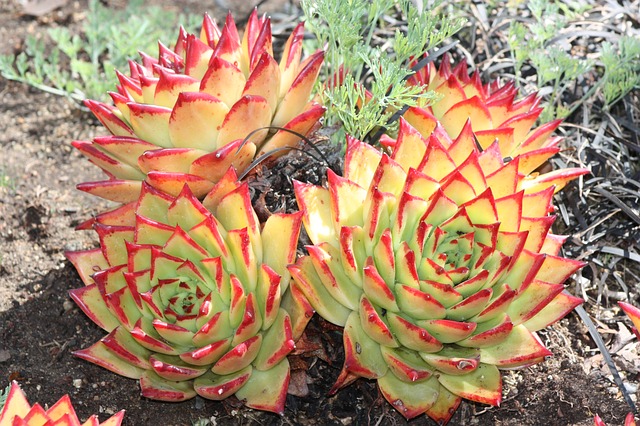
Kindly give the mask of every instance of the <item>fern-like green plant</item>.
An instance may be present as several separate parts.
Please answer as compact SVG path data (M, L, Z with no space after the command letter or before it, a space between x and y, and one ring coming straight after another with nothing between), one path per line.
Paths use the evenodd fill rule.
M605 101L605 107L608 108L620 100L628 93L632 90L640 88L640 40L636 37L624 36L619 39L617 45L610 43L603 43L602 50L601 60L605 70L602 85L602 91Z
M25 41L25 50L17 55L0 55L0 75L7 79L25 83L44 91L81 100L88 98L107 100L107 91L112 90L115 79L114 69L122 69L127 67L127 60L137 58L138 51L157 52L157 40L173 39L173 27L181 22L188 28L195 27L200 17L186 18L182 15L156 7L145 6L142 0L131 1L125 9L119 10L105 7L97 0L90 0L87 15L80 34L75 34L65 27L50 28L47 33L49 40L28 36ZM54 44L48 50L47 42Z
M465 22L461 19L453 19L416 8L411 0L302 0L302 7L308 27L316 37L310 48L326 48L327 52L324 69L319 80L326 83L318 90L329 107L326 117L328 124L340 122L343 130L355 137L363 139L378 127L384 127L392 114L400 108L428 102L434 99L434 93L425 92L422 87L404 85L404 80L413 73L410 66L411 61L438 45L457 32ZM342 131L335 134L336 140L342 140ZM378 33L389 34L388 38L380 39ZM364 104L365 90L369 100Z
M557 36L574 20L582 19L582 14L589 10L590 6L573 2L555 2L548 0L531 0L526 6L532 18L529 22L515 21L510 25L508 35L509 48L517 77L520 77L524 64L530 64L536 71L536 85L542 89L546 87L548 94L548 102L540 119L545 122L557 117L567 117L600 89L603 96L604 107L608 109L632 90L640 87L640 41L637 37L621 36L616 44L608 42L602 43L600 51L600 62L578 58L569 51L566 44L559 44ZM570 106L564 105L561 101L564 93L575 85L577 79L590 72L598 72L600 77L583 96Z
M540 118L543 121L549 121L557 117L566 117L571 111L560 102L564 92L575 83L576 79L587 72L593 66L592 62L574 56L564 48L551 40L575 17L583 10L583 6L570 2L563 4L546 0L532 0L526 4L533 19L527 24L514 20L509 29L509 46L515 65L516 77L520 76L524 64L528 62L536 69L537 84L538 88L550 87L548 102Z

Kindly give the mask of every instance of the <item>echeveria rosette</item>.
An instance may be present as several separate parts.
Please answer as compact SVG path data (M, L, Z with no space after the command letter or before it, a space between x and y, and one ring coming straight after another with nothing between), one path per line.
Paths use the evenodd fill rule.
M82 190L126 206L99 216L98 221L109 224L125 224L125 213L132 211L143 181L165 192L177 196L186 182L197 198L203 198L232 165L240 174L257 155L297 144L301 135L307 135L317 124L325 108L309 99L325 54L318 52L301 61L304 24L297 25L286 43L279 64L273 57L271 26L270 19L258 16L254 10L241 39L231 14L222 29L206 14L199 37L181 30L173 51L160 43L158 60L141 52L141 63L130 61L130 75L117 73L119 84L116 92L110 93L114 105L89 100L85 103L112 134L89 141L76 141L72 144L109 176L107 180L83 183L77 187ZM273 130L256 131L270 125ZM93 220L80 227L89 228Z
M13 381L10 386L5 403L0 413L0 425L5 426L45 426L49 425L64 426L120 426L124 416L124 411L120 411L105 421L101 423L96 415L92 415L88 420L81 424L78 418L74 408L68 395L64 396L50 407L47 410L37 403L32 406L28 401L24 393L17 382Z
M322 318L344 327L345 364L334 390L359 377L376 379L385 398L408 419L423 413L444 424L449 420L462 398L497 406L501 400L501 379L499 370L535 364L550 354L534 333L569 313L581 300L564 292L563 282L584 263L558 256L563 238L548 232L555 217L549 216L555 183L521 175L517 158L505 164L496 147L479 152L469 127L448 147L434 134L427 140L405 122L401 122L399 138L390 156L356 140L348 141L344 177L328 172L327 188L296 182L295 192L312 245L307 247L308 254L289 267L296 286Z
M428 90L441 95L440 99L425 107L411 107L402 116L426 138L436 130L455 140L465 127L468 120L476 140L481 149L486 149L495 144L503 158L511 158L520 157L520 173L531 174L546 161L560 151L561 137L552 135L563 120L559 119L534 127L544 108L539 107L540 99L535 92L519 99L519 90L512 81L501 85L498 79L484 85L477 71L470 75L465 62L460 62L452 70L449 55L445 54L438 69L432 61L409 78L408 83L423 86ZM560 169L546 174L552 180L556 174L565 174L577 169ZM380 140L386 147L392 147L395 143L395 139L385 136ZM561 185L556 185L556 191L561 190Z
M300 329L296 305L305 309L305 303L294 300L296 293L287 292L290 278L286 265L294 261L302 213L272 215L261 228L250 201L248 185L235 182L235 173L231 170L201 204L186 185L178 196L171 196L144 184L135 208L135 226L94 225L100 239L100 249L67 253L86 286L70 292L72 298L89 317L109 334L90 347L76 351L75 355L127 377L139 379L143 396L156 400L181 401L198 395L219 401L234 394L250 407L279 413L283 411L289 379L289 365L286 357L294 347L294 332ZM299 311L306 325L305 311Z

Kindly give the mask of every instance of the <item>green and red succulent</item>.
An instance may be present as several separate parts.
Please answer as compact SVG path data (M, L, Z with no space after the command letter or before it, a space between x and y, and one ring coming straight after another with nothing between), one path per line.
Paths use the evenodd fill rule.
M166 194L145 183L135 205L135 224L131 226L94 225L100 240L100 248L66 254L87 286L70 291L71 297L86 314L109 334L89 348L76 351L75 355L127 377L139 379L143 397L165 401L182 401L198 395L218 401L234 394L250 407L282 413L290 376L287 356L294 347L294 336L310 315L305 301L288 291L290 276L286 266L294 261L302 213L271 215L262 228L251 205L248 186L237 182L235 173L231 169L201 203L186 184L177 196Z
M286 43L280 63L274 60L270 19L258 16L254 10L241 39L231 14L222 29L206 14L199 37L181 29L173 51L160 43L158 60L141 52L141 63L130 61L130 75L117 73L119 81L116 92L110 93L114 105L88 100L84 102L112 134L87 141L76 141L72 144L108 175L107 180L79 184L79 189L125 206L98 216L98 222L122 225L122 215L132 210L144 182L164 192L177 195L187 183L195 197L203 198L232 165L240 174L258 154L293 146L316 126L325 109L309 99L324 57L323 52L318 52L301 61L304 24L297 25ZM94 221L89 221L80 227L88 228Z
M463 398L496 406L501 400L501 378L499 369L520 367L540 362L551 353L542 345L535 332L558 320L582 301L564 291L563 282L584 263L558 256L564 238L550 233L553 189L587 171L579 170L557 174L552 180L544 176L531 176L522 171L520 156L506 163L496 142L480 151L468 121L452 142L446 132L433 131L427 139L403 119L390 156L356 140L348 140L343 177L328 171L327 188L296 182L295 191L306 230L313 244L307 247L308 253L289 268L297 287L324 319L344 327L345 363L333 391L360 377L375 379L386 399L408 419L423 413L445 424Z
M81 424L71 403L69 396L65 395L47 410L37 403L33 405L29 404L24 393L17 382L13 381L10 386L4 406L0 412L0 426L120 426L124 416L124 410L115 414L107 420L101 423L96 415L91 416L87 421Z
M257 154L292 146L316 127L325 108L309 100L324 56L320 51L301 61L303 26L298 24L287 42L279 65L273 57L270 21L254 12L241 39L230 15L221 31L207 15L199 37L181 30L173 51L161 45L158 60L143 54L141 63L130 62L130 76L118 73L119 84L111 105L92 101L85 102L112 135L72 144L108 175L108 180L80 184L77 188L123 205L79 226L95 228L100 240L100 248L67 254L86 286L70 291L74 302L109 335L75 355L140 382L143 396L164 401L182 401L198 395L219 401L233 394L250 407L282 413L290 376L287 357L314 311L344 329L345 362L333 392L360 377L376 380L383 395L407 419L424 413L444 425L463 399L497 406L502 399L501 370L536 364L551 354L535 332L559 320L582 301L564 291L564 281L584 264L558 255L565 238L552 234L552 195L587 170L573 167L540 174L537 170L559 150L558 120L533 128L542 110L535 94L519 100L515 85L482 84L477 72L470 77L464 64L451 69L447 56L438 70L432 63L408 80L443 95L433 106L410 108L400 120L397 138L382 137L385 152L348 137L343 177L329 170L326 187L294 182L300 213L271 215L262 226L252 206L247 184L238 182L236 171L244 171ZM296 259L296 247L302 222L313 244L307 247L308 255Z
M471 119L473 128L482 147L487 146L497 139L501 142L501 146L510 147L504 150L505 156L513 156L511 150L531 144L525 137L534 125L543 108L539 107L540 99L535 92L518 100L519 92L513 80L502 85L497 79L487 84L483 83L479 71L469 74L466 61L461 61L452 68L450 56L445 52L438 68L432 61L409 78L408 83L413 85L424 86L426 90L431 90L440 95L440 99L421 109L431 115L440 122L451 137L456 137L462 129L467 117ZM545 126L549 128L546 137L558 126L561 120L556 120ZM546 144L557 145L558 138L551 138ZM411 114L409 120L413 124Z
M534 93L519 99L519 92L513 81L502 85L497 79L487 84L483 84L477 71L469 75L466 62L461 62L451 69L449 54L444 54L439 68L432 62L417 72L408 80L409 84L424 86L425 90L432 91L440 95L440 99L425 107L411 107L402 116L426 138L434 132L440 137L456 139L469 123L477 144L481 150L496 149L504 159L519 157L519 172L527 175L532 174L550 158L561 150L559 146L562 138L552 135L563 120L556 120L534 127L538 118L544 109L538 106L541 99ZM561 169L544 174L545 179L553 180L559 175L565 176L573 172L580 173L580 169ZM394 146L396 140L384 135L381 141L382 145L390 149ZM556 192L563 187L558 180L555 184Z

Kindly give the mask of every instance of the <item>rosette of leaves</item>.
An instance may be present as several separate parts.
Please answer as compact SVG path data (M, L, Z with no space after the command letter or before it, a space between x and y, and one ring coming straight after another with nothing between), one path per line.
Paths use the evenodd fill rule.
M300 139L314 128L324 111L323 107L309 99L325 54L320 51L302 60L303 23L297 26L287 41L279 64L274 60L270 19L258 16L254 10L241 39L232 16L228 16L222 29L206 14L200 35L189 34L182 28L173 50L160 44L157 60L141 52L141 63L130 62L129 76L117 71L119 82L116 92L110 93L113 105L87 99L86 105L112 134L89 141L76 141L72 144L108 175L107 180L79 184L79 189L125 206L99 216L98 221L110 224L122 224L122 215L134 207L143 181L165 192L176 196L187 183L196 197L203 198L232 165L241 173L257 155L296 145ZM89 228L91 221L80 227Z
M40 426L45 425L68 426L120 426L124 416L124 410L115 414L107 420L101 423L96 415L91 416L87 421L81 424L67 394L50 407L47 410L37 403L32 406L27 400L25 395L16 381L13 381L10 386L4 406L0 412L0 425L5 426Z
M559 144L563 138L552 135L563 120L557 119L535 127L536 122L544 109L539 106L541 98L535 93L519 98L519 92L513 81L502 84L497 80L484 85L477 71L470 75L468 71L466 62L461 62L451 69L449 54L444 54L438 69L433 62L418 71L407 80L409 84L424 87L425 91L432 91L439 95L439 99L424 107L411 107L402 116L424 136L428 137L439 124L450 138L456 138L463 129L468 119L479 147L485 149L497 142L501 155L505 158L520 157L520 172L528 174L561 150ZM396 141L386 136L381 139L383 145L392 146Z
M231 169L201 204L187 186L176 196L164 193L145 183L135 206L135 226L94 225L100 240L99 249L66 253L87 286L70 291L71 297L89 318L109 334L90 347L76 351L75 355L126 377L139 379L143 397L166 401L182 401L198 395L219 401L234 394L248 406L279 413L283 411L290 374L286 356L294 347L294 332L298 333L299 316L295 306L303 307L288 291L290 276L285 266L294 261L302 213L271 215L262 228L251 205L247 183L237 184L235 173Z
M564 238L550 233L554 185L561 185L578 175L577 171L553 180L521 174L519 157L505 164L496 143L480 152L468 122L455 141L435 132L427 139L402 119L398 139L390 156L351 138L346 151L344 177L329 171L326 188L297 182L294 187L306 230L313 244L307 247L308 254L289 267L295 283L321 317L344 328L345 362L333 392L359 377L376 379L383 396L408 419L424 413L442 424L448 421L463 398L497 406L501 400L501 370L536 364L551 354L538 339L536 331L556 322L582 301L564 291L563 282L584 263L558 256Z

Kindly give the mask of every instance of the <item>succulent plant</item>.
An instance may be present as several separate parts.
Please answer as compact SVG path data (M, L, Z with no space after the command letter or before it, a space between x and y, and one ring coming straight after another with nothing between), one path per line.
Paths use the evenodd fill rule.
M29 404L24 393L17 382L13 381L10 386L5 404L0 413L0 425L5 426L40 426L45 425L68 426L120 426L124 415L124 410L117 413L104 422L100 423L96 415L91 416L87 421L81 424L72 405L68 395L63 396L62 398L49 408L45 410L42 406L37 403L33 406Z
M520 99L518 89L512 81L501 85L498 79L483 85L478 70L469 76L466 62L461 62L451 69L449 54L444 54L439 68L432 62L410 77L408 84L424 85L425 90L431 90L440 95L440 99L425 107L411 107L403 115L404 119L426 137L435 131L444 132L451 138L456 138L465 127L465 122L469 121L477 143L482 150L486 149L495 144L503 158L520 158L519 171L525 174L530 174L560 150L559 144L562 138L552 135L563 120L558 119L533 128L543 109L539 105L540 99L535 92ZM395 139L385 136L380 140L384 146L391 147L395 144ZM546 174L551 178L556 175L570 173L573 169L563 169ZM556 191L560 190L562 186L556 185Z
M294 261L302 213L271 215L262 228L251 205L248 186L237 182L235 172L231 168L201 204L186 184L177 196L166 194L144 183L136 205L134 226L94 225L100 240L99 249L66 253L87 286L70 291L71 297L92 320L109 334L90 347L73 352L77 356L127 377L139 379L143 396L156 400L181 401L199 395L216 401L234 394L249 407L281 413L283 409L290 375L287 356L294 347L294 338L311 313L304 299L298 300L297 293L286 292L291 278L285 265Z
M287 41L279 64L274 60L270 19L258 16L255 10L248 21L242 40L230 13L222 30L206 14L199 37L181 29L173 51L160 43L158 60L141 52L141 63L130 62L130 76L117 72L119 83L116 92L110 93L114 105L88 100L84 103L112 134L87 141L74 141L73 145L109 176L107 180L79 184L79 189L125 206L98 216L98 222L123 225L122 213L133 209L143 181L164 192L177 196L186 182L196 197L204 197L232 165L241 173L258 154L294 145L315 126L325 109L309 99L325 53L318 52L301 61L304 28L302 23L297 26ZM89 221L80 228L89 228L93 221Z
M628 413L626 417L625 416L624 426L636 426L636 424L633 413ZM598 415L596 415L594 419L594 426L606 426L606 425Z
M445 132L435 130L427 139L401 118L399 134L390 156L356 140L348 139L343 178L329 170L326 187L295 182L295 192L306 230L313 244L307 247L308 254L289 267L295 283L321 317L344 328L345 362L333 392L359 377L375 379L386 399L408 419L424 413L443 424L449 420L462 398L497 406L501 400L501 376L499 370L536 364L551 354L541 343L535 332L560 319L582 301L564 291L563 282L584 263L558 256L564 238L550 233L554 185L562 185L585 170L551 179L521 174L519 156L506 164L495 143L481 151L476 145L469 122L452 142Z

